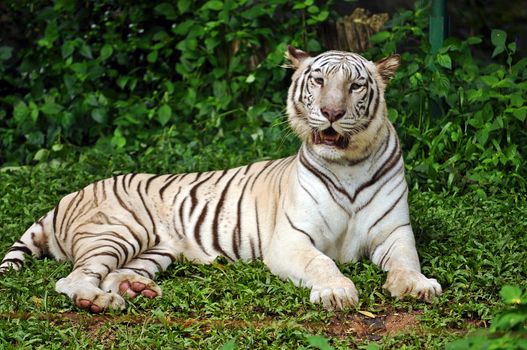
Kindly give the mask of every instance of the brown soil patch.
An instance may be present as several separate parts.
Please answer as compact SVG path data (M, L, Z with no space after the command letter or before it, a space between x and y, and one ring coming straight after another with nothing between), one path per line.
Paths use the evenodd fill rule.
M33 314L29 313L12 313L0 314L0 319L25 319L34 318L47 321L51 324L58 325L69 323L79 327L96 338L108 338L107 332L114 326L122 324L131 325L141 325L153 323L174 324L180 325L184 328L198 328L205 332L213 328L225 328L232 329L249 328L282 327L287 328L296 327L308 330L313 333L320 333L333 337L344 339L351 336L358 339L376 341L387 335L395 335L401 333L422 333L427 331L421 326L418 317L424 313L420 310L411 312L392 310L386 310L381 313L373 315L357 313L336 314L329 322L297 322L293 319L283 320L270 317L260 320L250 321L234 319L226 320L217 320L198 317L194 318L175 318L168 316L162 319L154 318L141 315L113 315L109 314L95 315L74 312ZM455 329L448 329L448 331L464 334L467 330ZM483 326L480 321L466 320L476 326ZM108 330L102 328L107 326Z
M422 311L415 311L410 313L404 312L394 312L374 315L375 317L366 316L359 313L351 315L345 315L347 317L335 316L326 327L325 332L327 334L342 339L351 335L359 339L378 340L387 335L394 335L403 332L405 333L419 331L421 328L417 317L422 314Z

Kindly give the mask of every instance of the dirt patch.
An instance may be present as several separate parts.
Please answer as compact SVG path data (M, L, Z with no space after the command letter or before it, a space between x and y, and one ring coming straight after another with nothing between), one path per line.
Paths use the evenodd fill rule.
M341 339L352 337L361 340L377 341L386 336L402 333L421 333L427 331L421 326L419 318L424 312L419 310L409 312L393 310L387 310L374 314L363 311L352 313L337 314L327 322L297 322L293 319L281 320L271 317L259 320L243 320L235 319L225 320L209 319L200 317L190 318L176 318L168 315L162 318L148 317L141 315L114 315L116 314L91 315L84 313L69 312L53 314L49 313L38 314L24 313L16 313L0 314L0 319L22 319L35 318L48 321L50 324L59 325L66 323L70 323L99 339L110 337L111 328L121 324L132 325L130 326L157 323L179 325L185 328L198 328L205 331L215 328L237 329L246 328L254 328L259 329L269 327L296 327L305 329L312 333L320 333ZM482 326L481 321L466 320L476 326ZM467 330L455 329L448 330L462 334Z
M392 312L373 315L364 315L359 313L351 315L338 315L332 318L329 324L325 325L322 331L328 335L342 339L351 336L361 339L378 340L387 335L394 335L402 332L406 333L420 330L420 326L418 318L422 311L415 311L411 312ZM313 330L320 327L313 327Z

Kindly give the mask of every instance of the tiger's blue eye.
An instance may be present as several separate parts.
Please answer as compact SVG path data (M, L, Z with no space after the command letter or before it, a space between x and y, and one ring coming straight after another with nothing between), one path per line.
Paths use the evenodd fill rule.
M314 81L318 84L322 86L324 83L324 79L322 78L314 78Z

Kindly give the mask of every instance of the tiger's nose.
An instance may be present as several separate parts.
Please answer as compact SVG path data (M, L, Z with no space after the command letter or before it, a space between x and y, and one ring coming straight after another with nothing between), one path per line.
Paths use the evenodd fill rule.
M329 107L321 107L320 110L323 116L327 118L329 122L334 122L340 119L344 116L346 112L345 110L328 108Z

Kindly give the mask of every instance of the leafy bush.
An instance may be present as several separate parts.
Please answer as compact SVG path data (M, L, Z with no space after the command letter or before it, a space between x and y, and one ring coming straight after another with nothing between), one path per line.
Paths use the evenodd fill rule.
M26 23L24 36L28 38L24 46L0 46L0 80L5 86L5 96L0 99L0 136L3 152L0 156L0 163L47 159L50 152L60 152L65 145L80 146L98 144L100 148L138 149L144 140L153 140L171 125L171 137L176 137L181 144L196 142L208 144L228 130L237 130L238 136L224 141L227 146L259 139L270 124L280 119L287 84L286 71L279 68L287 44L292 43L317 52L321 46L315 38L314 27L328 17L328 3L317 7L312 0L298 1L274 0L265 2L225 0L160 2L140 1L132 3L110 0L83 3L72 0L57 0L51 7L48 1L9 1L7 6L10 17L23 19Z
M463 339L453 342L447 346L447 350L462 350L469 349L487 350L498 349L527 349L527 292L522 292L521 288L514 286L504 286L500 292L501 297L508 308L498 315L492 320L490 330L480 331Z
M20 38L0 47L0 96L0 164L19 164L65 157L73 147L94 145L106 154L121 150L154 157L188 154L205 155L215 151L233 154L232 150L250 150L251 157L241 156L224 163L229 166L264 157L278 157L295 152L296 140L285 133L284 102L290 73L280 68L286 44L292 43L314 53L324 49L316 37L317 26L330 18L330 2L318 5L313 0L219 1L136 2L132 4L113 0L83 3L72 0L57 0L52 7L45 1L8 2L5 6L9 16L27 24ZM375 47L364 55L376 60L394 52L402 53L402 65L387 91L390 118L395 122L404 146L409 178L414 187L460 191L473 187L481 195L498 190L527 191L527 166L525 158L527 143L527 107L525 101L527 86L527 58L515 59L515 42L507 42L506 32L494 30L490 38L470 37L465 39L449 38L437 54L431 55L427 34L429 7L416 7L415 11L400 11L383 30L371 38ZM488 40L496 47L487 57L472 57L472 47ZM199 165L186 170L203 169Z
M507 43L507 34L500 30L493 30L491 38L471 37L461 40L457 38L448 38L437 54L431 55L427 35L429 8L418 8L414 11L403 11L391 20L385 31L377 33L372 39L376 47L369 53L370 57L378 58L397 51L402 54L402 65L387 91L391 118L397 126L406 149L405 153L411 179L425 186L436 189L447 188L457 191L473 185L490 185L487 189L497 186L526 190L527 169L525 156L527 149L527 107L524 102L527 91L527 57L515 61L516 43ZM476 58L472 56L471 47L490 39L495 48L492 56L501 61L490 61L491 57Z

